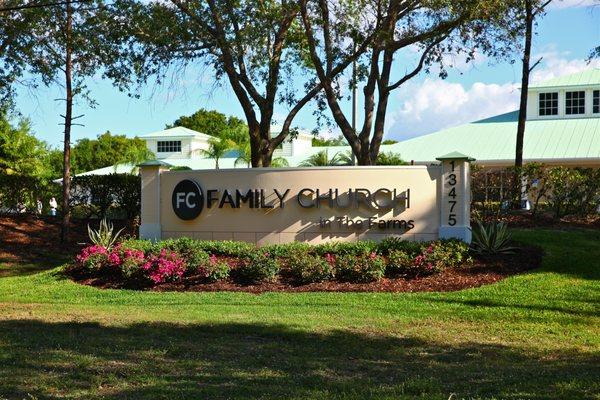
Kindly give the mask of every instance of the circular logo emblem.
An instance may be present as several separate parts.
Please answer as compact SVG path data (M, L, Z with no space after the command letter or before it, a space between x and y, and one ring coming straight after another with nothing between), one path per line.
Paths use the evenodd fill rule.
M191 220L197 217L202 212L204 201L203 192L200 186L194 180L185 179L178 183L173 190L172 199L172 206L175 213L180 219L187 220Z

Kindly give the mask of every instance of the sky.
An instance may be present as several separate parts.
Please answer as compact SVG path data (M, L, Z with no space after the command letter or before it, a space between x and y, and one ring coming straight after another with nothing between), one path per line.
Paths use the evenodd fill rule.
M388 107L385 135L386 139L402 140L517 109L520 83L520 63L499 62L480 56L467 65L458 58L444 81L434 73L419 75L392 93ZM75 105L74 115L84 115L76 121L85 125L73 127L72 139L93 138L106 131L133 136L161 130L180 116L190 114L201 108L212 109L245 119L236 98L226 82L216 85L209 72L200 73L191 68L182 77L158 88L151 84L141 90L139 99L132 98L114 88L109 81L90 79L88 86L97 105L92 109L83 101ZM600 0L555 0L545 16L539 22L533 44L533 60L543 58L532 74L533 81L540 81L600 66L600 60L594 60L591 64L585 61L591 49L600 44ZM62 96L59 86L32 90L18 88L17 108L23 116L29 119L36 136L54 147L62 147L62 130L60 114L64 113L64 102L54 100ZM294 126L311 131L316 128L313 105L303 108L294 121ZM401 74L414 60L399 58L395 63L396 73ZM286 111L283 106L276 111L276 122L281 123ZM335 136L340 133L334 128L322 130L323 136ZM345 110L350 119L350 104L345 104ZM358 123L360 127L361 106L359 101Z

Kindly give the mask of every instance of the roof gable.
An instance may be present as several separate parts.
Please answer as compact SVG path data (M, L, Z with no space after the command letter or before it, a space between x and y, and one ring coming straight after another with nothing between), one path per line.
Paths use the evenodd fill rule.
M600 68L593 68L571 74L558 77L541 82L532 84L528 87L532 89L547 88L551 88L564 86L568 87L577 86L600 86Z

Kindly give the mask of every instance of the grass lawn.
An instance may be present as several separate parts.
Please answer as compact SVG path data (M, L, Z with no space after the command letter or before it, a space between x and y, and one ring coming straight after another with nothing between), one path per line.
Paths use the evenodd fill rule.
M54 269L32 274L36 266L23 267L23 274L0 277L0 399L61 398L90 399L110 398L221 399L369 399L600 399L600 231L515 231L516 238L545 247L546 255L542 269L481 288L451 293L388 294L353 293L253 294L241 293L162 293L104 290L81 286L59 277Z

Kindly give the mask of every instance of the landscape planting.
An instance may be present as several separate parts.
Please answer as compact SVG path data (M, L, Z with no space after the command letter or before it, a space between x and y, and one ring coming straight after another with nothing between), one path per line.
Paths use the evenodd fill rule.
M96 286L139 289L160 288L164 290L251 290L266 291L304 288L314 290L384 290L381 285L389 287L391 282L406 282L432 277L441 280L446 278L442 274L462 274L473 277L489 269L489 259L473 258L475 252L466 244L457 240L439 240L421 243L389 238L379 243L368 241L353 243L332 242L313 246L303 243L282 244L259 247L245 242L225 241L201 241L183 237L154 243L144 240L130 239L122 240L112 247L110 239L104 245L97 243L83 248L72 263L65 268L65 273L78 281ZM492 260L500 271L507 260L501 255L494 255ZM512 261L519 256L519 248L514 248L509 256ZM477 285L476 281L467 281L466 286Z

